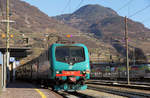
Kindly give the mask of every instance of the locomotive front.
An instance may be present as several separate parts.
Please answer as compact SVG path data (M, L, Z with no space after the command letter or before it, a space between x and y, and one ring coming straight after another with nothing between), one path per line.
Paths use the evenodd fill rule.
M52 78L55 79L55 84L54 89L56 90L60 90L62 89L67 91L70 90L85 90L87 87L86 83L85 85L85 80L89 79L90 77L90 68L89 61L88 50L85 45L81 44L73 44L69 45L59 44L54 44L56 45L52 45L52 51L51 49L52 57Z

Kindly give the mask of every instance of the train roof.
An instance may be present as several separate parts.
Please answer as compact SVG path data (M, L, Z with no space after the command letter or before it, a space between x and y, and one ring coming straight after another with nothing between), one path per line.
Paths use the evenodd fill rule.
M84 44L80 43L72 43L74 44L70 43L64 44L59 43L55 43L51 45L54 46L79 46L86 47Z

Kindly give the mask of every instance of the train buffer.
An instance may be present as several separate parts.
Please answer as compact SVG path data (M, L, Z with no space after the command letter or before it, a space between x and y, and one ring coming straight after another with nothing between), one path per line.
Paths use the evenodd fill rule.
M53 92L50 90L38 87L32 84L24 82L22 82L16 81L18 82L9 83L7 87L8 88L3 89L0 95L0 98L62 98L62 97L54 92Z

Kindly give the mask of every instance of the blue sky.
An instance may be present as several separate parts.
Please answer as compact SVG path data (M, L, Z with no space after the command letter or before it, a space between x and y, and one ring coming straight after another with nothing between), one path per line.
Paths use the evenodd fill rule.
M89 4L97 4L102 5L102 6L111 8L116 11L119 15L124 16L131 16L138 11L144 8L149 5L150 5L150 0L23 0L37 7L42 11L50 16L54 16L62 14L71 13L73 12L82 6ZM145 9L139 13L135 15L132 17L130 17L132 20L142 22L145 26L150 28L150 6L146 9ZM124 5L128 3L128 5ZM123 9L120 9L121 8Z

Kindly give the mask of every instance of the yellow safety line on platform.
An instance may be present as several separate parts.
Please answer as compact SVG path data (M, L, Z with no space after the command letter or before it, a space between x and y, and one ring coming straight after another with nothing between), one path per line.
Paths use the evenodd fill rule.
M43 92L42 93L39 89L35 89L41 96L42 98L46 98L46 97Z

